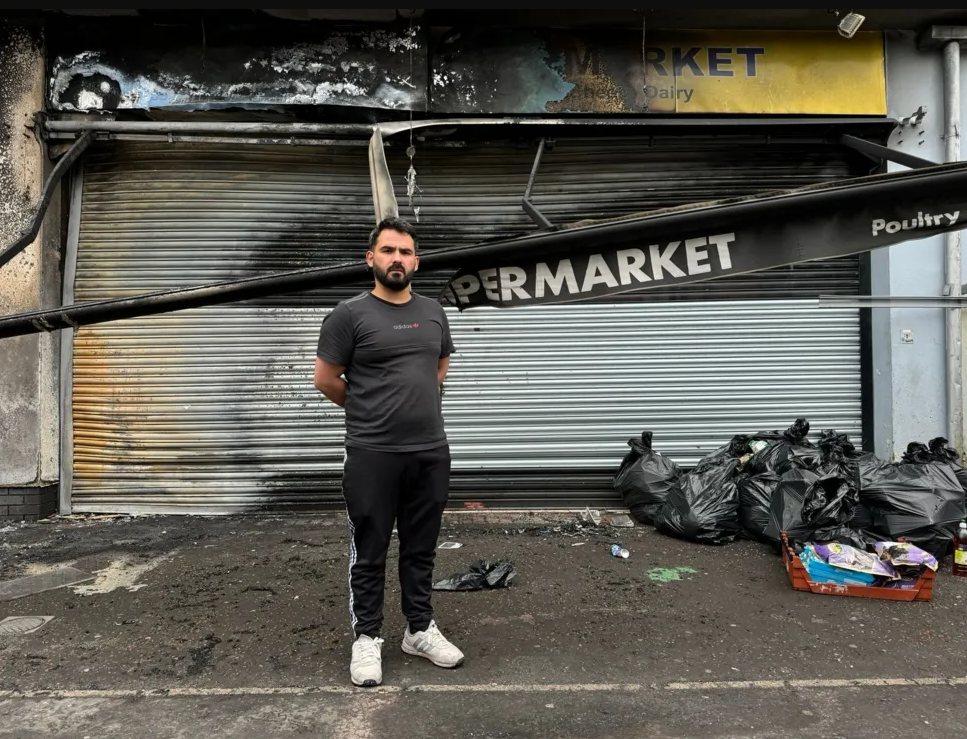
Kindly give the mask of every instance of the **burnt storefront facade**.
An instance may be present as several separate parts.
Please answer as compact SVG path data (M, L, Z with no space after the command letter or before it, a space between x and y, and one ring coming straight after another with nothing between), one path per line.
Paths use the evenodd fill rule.
M684 31L624 20L613 28L438 23L429 11L400 11L388 22L186 16L165 25L146 16L47 18L45 112L37 120L55 157L86 129L95 139L66 180L62 305L118 298L359 260L374 218L370 131L382 125L384 150L400 215L416 223L425 250L503 239L573 224L835 182L884 170L884 163L843 144L844 135L885 145L898 124L888 114L885 33L869 29L847 39L830 30L714 28ZM629 262L650 284L594 294L610 277L588 267L572 280L557 265L550 286L577 288L572 300L467 309L452 295L454 270L422 273L415 289L448 305L456 348L443 399L453 458L453 505L572 507L614 500L610 480L631 439L648 427L662 451L688 466L738 431L786 427L796 417L849 434L858 445L874 446L872 324L860 307L816 309L819 296L855 297L870 293L870 257L859 253L679 285L660 285L661 276L723 266L730 254L727 234L710 233L700 255L693 244L643 244L641 263ZM358 283L78 327L60 334L60 507L61 511L213 513L290 507L317 508L340 503L342 413L312 389L311 370L319 324L335 303L366 288ZM477 296L515 286L475 273Z

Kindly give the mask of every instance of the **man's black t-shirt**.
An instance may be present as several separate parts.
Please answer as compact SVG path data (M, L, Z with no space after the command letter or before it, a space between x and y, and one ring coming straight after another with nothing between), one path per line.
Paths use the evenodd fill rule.
M337 305L322 323L316 356L325 361L346 367L346 445L376 451L407 452L434 449L448 444L442 414L442 398L437 379L438 361L454 351L447 318L442 306L434 300L414 294L411 300L401 305L389 303L367 292Z

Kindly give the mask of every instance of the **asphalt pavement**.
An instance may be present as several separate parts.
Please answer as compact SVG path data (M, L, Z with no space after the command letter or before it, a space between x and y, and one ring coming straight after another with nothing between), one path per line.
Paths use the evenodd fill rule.
M518 574L508 589L434 595L440 628L468 655L465 666L449 672L402 653L396 545L392 546L388 568L383 687L373 690L354 689L348 679L350 636L347 600L348 538L342 515L277 515L238 517L76 517L0 528L0 583L73 567L89 576L82 582L12 600L0 600L0 621L11 616L52 616L34 633L0 637L0 737L212 737L610 737L705 738L967 736L966 581L941 571L931 603L901 603L800 593L791 589L780 559L767 547L747 541L711 548L664 537L651 528L579 528L572 523L474 523L450 518L440 541L459 541L462 548L437 552L437 576L462 572L477 559L512 559ZM619 542L632 553L627 560L610 556L609 545Z

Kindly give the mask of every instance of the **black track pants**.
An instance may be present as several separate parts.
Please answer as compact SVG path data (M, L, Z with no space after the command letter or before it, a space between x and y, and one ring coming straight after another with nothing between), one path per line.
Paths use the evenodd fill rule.
M432 619L431 593L434 561L442 517L449 493L450 461L449 447L409 453L378 452L348 447L343 478L343 488L351 533L350 556L350 611L352 625L356 635L378 636L383 622L383 613L386 557L395 521L398 529L400 546L399 573L402 595L402 609L412 632L425 630Z

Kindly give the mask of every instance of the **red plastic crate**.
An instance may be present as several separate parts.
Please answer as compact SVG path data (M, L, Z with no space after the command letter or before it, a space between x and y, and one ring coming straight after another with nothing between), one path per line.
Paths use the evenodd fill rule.
M792 587L797 590L822 594L900 601L931 601L936 572L926 569L923 575L918 579L913 588L903 590L879 587L859 586L831 583L817 583L811 580L807 571L789 544L786 532L782 532L782 551L783 559Z

